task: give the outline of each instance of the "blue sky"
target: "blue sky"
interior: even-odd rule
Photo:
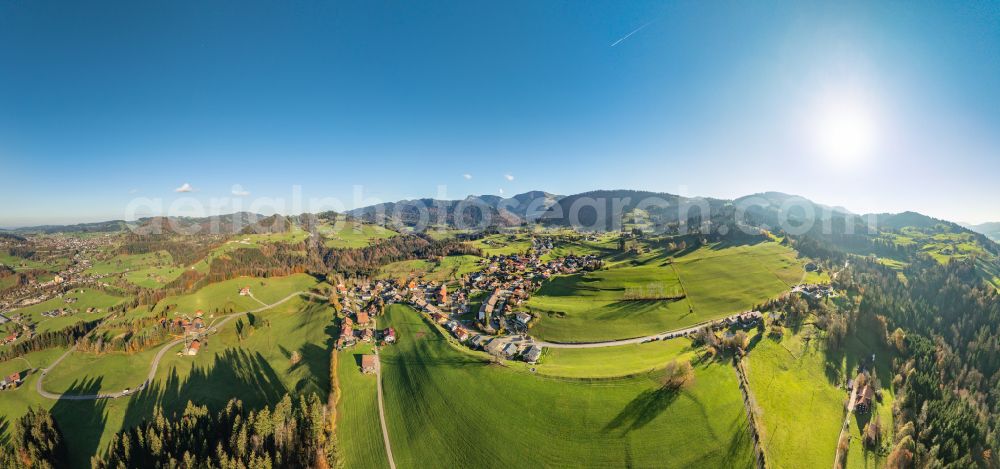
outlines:
[[[290,199],[297,185],[303,198],[337,198],[347,209],[356,204],[355,186],[362,186],[364,201],[436,196],[444,185],[448,197],[543,190],[566,194],[601,188],[630,188],[729,198],[772,189],[793,193],[860,212],[914,210],[958,221],[1000,221],[1000,7],[996,4],[908,3],[620,2],[277,2],[175,1],[0,2],[0,226],[122,218],[136,197],[156,199],[166,208],[181,198],[239,200],[245,207],[261,197]],[[193,192],[174,192],[186,182]]]

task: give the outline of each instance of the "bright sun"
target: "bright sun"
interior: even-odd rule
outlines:
[[[844,102],[830,103],[822,109],[816,122],[815,137],[819,152],[832,163],[845,166],[853,166],[871,157],[875,147],[877,134],[875,121],[870,110],[856,103]]]

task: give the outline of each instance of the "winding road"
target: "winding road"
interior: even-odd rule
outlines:
[[[47,374],[76,349],[75,345],[69,349],[46,368],[42,369],[39,377],[36,381],[35,386],[37,393],[43,397],[55,400],[82,400],[115,399],[130,394],[124,391],[109,393],[87,394],[65,394],[49,392],[43,389],[43,379]],[[280,305],[299,295],[303,295],[322,299],[326,297],[306,291],[300,291],[291,294],[273,304],[265,304],[254,297],[253,299],[262,303],[262,307],[252,310],[225,315],[222,319],[206,328],[206,332],[217,329],[236,317],[251,313],[257,313]],[[152,360],[146,380],[134,389],[142,389],[155,378],[159,363],[168,350],[186,341],[188,338],[181,338],[172,341],[162,346]],[[202,338],[207,334],[203,332],[193,338]],[[95,327],[91,334],[99,328]]]

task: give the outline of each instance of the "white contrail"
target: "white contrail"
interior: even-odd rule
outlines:
[[[612,43],[609,47],[614,47],[627,39],[655,22],[657,20],[653,20],[648,22],[644,24]]]

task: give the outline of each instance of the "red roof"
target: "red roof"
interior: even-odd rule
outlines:
[[[368,323],[370,319],[368,314],[364,312],[360,312],[358,313],[357,314],[357,322],[360,324],[364,324]]]
[[[199,350],[201,346],[201,342],[196,339],[191,342],[191,343],[189,348],[193,350]]]

